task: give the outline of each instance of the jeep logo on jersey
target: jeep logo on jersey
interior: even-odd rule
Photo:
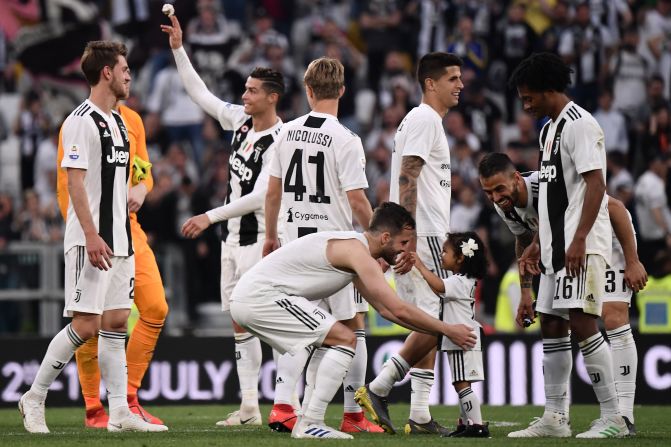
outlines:
[[[111,149],[111,153],[107,154],[106,160],[109,164],[113,164],[123,167],[127,166],[129,157],[129,152],[123,148],[119,149],[113,146]]]
[[[546,182],[553,182],[557,177],[557,169],[555,165],[549,164],[549,161],[543,161],[541,164],[541,168],[539,172],[539,180]]]
[[[246,166],[244,160],[236,156],[233,152],[229,158],[229,165],[232,171],[236,173],[240,179],[240,181],[248,181],[252,179],[253,175],[253,170]]]

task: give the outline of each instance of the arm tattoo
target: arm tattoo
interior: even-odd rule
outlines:
[[[417,180],[423,167],[424,162],[420,157],[414,156],[404,156],[402,159],[399,178],[399,204],[405,208],[415,217],[416,213],[417,199]]]

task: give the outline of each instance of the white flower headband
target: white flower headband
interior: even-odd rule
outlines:
[[[462,252],[464,256],[469,257],[469,258],[473,256],[475,251],[478,250],[479,247],[475,240],[469,237],[468,241],[462,241],[461,245],[460,246]]]

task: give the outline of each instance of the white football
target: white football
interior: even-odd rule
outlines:
[[[174,11],[174,6],[171,4],[166,3],[166,4],[163,5],[162,10],[162,11],[166,16],[171,17],[173,14],[174,16],[175,9]]]

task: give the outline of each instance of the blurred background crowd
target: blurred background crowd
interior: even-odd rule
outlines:
[[[637,228],[641,258],[649,272],[660,277],[671,274],[671,230],[669,163],[671,152],[670,94],[671,78],[671,0],[175,0],[174,5],[183,28],[186,46],[195,68],[213,93],[224,100],[239,104],[246,76],[256,66],[270,66],[284,73],[287,89],[278,109],[284,122],[308,112],[301,81],[304,69],[311,60],[322,55],[338,58],[345,65],[346,92],[340,103],[339,119],[362,138],[367,155],[368,197],[373,205],[388,199],[391,153],[395,131],[403,117],[422,97],[413,73],[417,58],[429,51],[450,51],[462,56],[464,89],[458,107],[449,112],[444,122],[452,154],[452,230],[475,230],[481,233],[490,251],[489,273],[480,290],[479,316],[493,327],[500,295],[507,293],[506,273],[515,269],[514,239],[481,192],[477,172],[478,161],[485,152],[505,151],[522,171],[537,169],[539,123],[522,111],[516,92],[507,88],[507,76],[521,60],[536,50],[557,52],[574,70],[570,97],[593,114],[603,128],[608,159],[608,192],[629,208]],[[1,0],[0,5],[0,290],[11,282],[2,254],[8,244],[22,241],[61,244],[64,225],[56,207],[55,190],[57,136],[62,119],[89,94],[77,61],[87,40],[118,39],[129,45],[133,83],[128,105],[143,115],[155,184],[138,216],[160,258],[161,247],[177,247],[183,258],[186,301],[190,324],[197,324],[199,306],[219,301],[219,238],[215,228],[196,241],[184,240],[178,231],[186,218],[222,204],[226,194],[230,135],[188,98],[176,70],[166,37],[158,26],[168,21],[161,12],[162,0]],[[37,313],[34,307],[11,308],[15,303],[1,301],[7,331],[29,331]]]

